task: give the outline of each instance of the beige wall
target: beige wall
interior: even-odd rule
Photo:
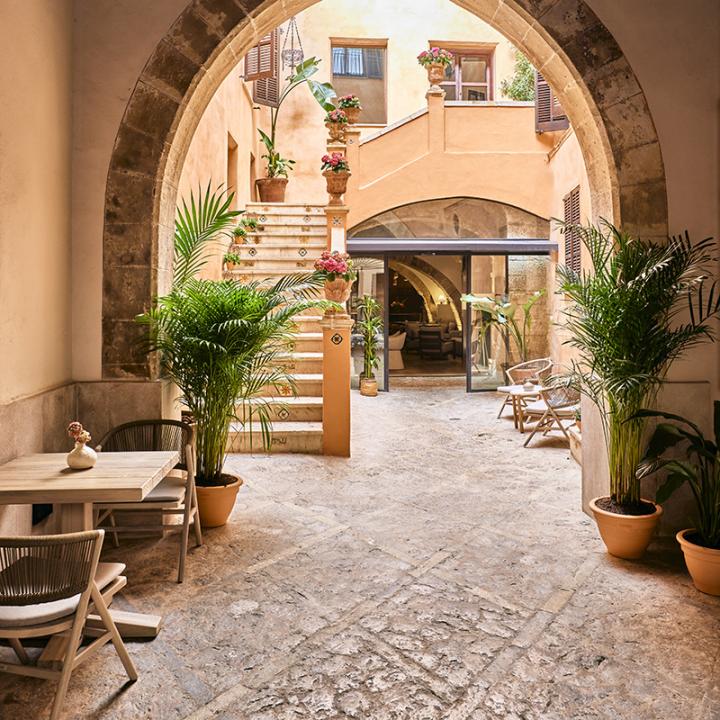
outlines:
[[[60,0],[2,0],[0,23],[0,404],[67,382],[71,378],[70,237],[71,83],[71,4]]]

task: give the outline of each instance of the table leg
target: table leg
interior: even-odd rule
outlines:
[[[515,395],[511,395],[511,400],[513,416],[514,426],[517,430],[518,426],[518,416],[517,399]]]
[[[60,518],[59,529],[60,533],[66,533],[84,531],[93,529],[93,507],[92,503],[64,503],[59,505],[60,513]]]
[[[518,428],[520,433],[524,433],[524,408],[522,399],[518,397]]]

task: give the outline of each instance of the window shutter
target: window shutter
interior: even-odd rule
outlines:
[[[565,241],[565,265],[576,273],[580,273],[581,269],[581,240],[580,235],[576,229],[566,227],[564,231]],[[564,199],[564,220],[566,224],[576,225],[580,224],[581,219],[580,214],[580,189],[576,186]]]
[[[271,107],[278,107],[280,94],[279,61],[279,45],[277,41],[277,29],[264,39],[270,38],[271,42],[259,45],[258,65],[260,72],[254,82],[253,93],[253,99],[255,103]],[[271,69],[268,75],[267,68]]]
[[[535,71],[535,121],[537,133],[567,129],[569,126],[569,121],[561,105],[557,99],[550,86],[541,74]]]
[[[244,79],[247,81],[254,81],[272,77],[278,75],[278,30],[274,29],[272,32],[260,39],[259,43],[249,51],[245,57]]]

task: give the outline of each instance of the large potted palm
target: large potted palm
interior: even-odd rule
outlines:
[[[674,414],[657,411],[642,411],[639,415],[673,421],[658,423],[651,438],[646,452],[638,471],[638,477],[643,478],[663,469],[666,473],[665,480],[656,492],[656,502],[661,504],[667,501],[676,490],[687,483],[691,490],[697,510],[692,527],[678,532],[676,537],[682,549],[689,572],[697,589],[708,594],[720,596],[720,401],[714,401],[714,430],[712,439],[706,438],[698,426],[686,419]]]
[[[370,295],[364,295],[357,306],[359,315],[356,325],[356,331],[361,335],[363,344],[363,371],[360,378],[360,393],[365,396],[374,397],[378,392],[378,385],[375,372],[379,365],[378,344],[378,337],[383,327],[382,308],[375,298]]]
[[[607,223],[598,227],[572,226],[588,249],[592,272],[580,274],[563,265],[558,266],[559,289],[569,301],[565,325],[570,338],[565,342],[577,349],[578,355],[568,379],[598,407],[606,444],[611,494],[593,499],[590,505],[609,554],[628,559],[640,558],[650,542],[662,510],[661,506],[641,497],[639,480],[636,471],[643,452],[647,418],[638,413],[642,408],[652,408],[670,365],[687,350],[712,337],[711,323],[720,308],[720,297],[709,280],[714,244],[710,238],[693,245],[687,236],[669,238],[664,244],[635,238]]]
[[[285,276],[267,288],[255,282],[245,285],[232,280],[216,281],[197,279],[196,275],[208,260],[207,247],[232,224],[236,212],[228,210],[233,196],[216,191],[182,206],[176,224],[176,250],[173,287],[170,293],[158,299],[155,306],[137,320],[148,327],[148,350],[159,353],[163,371],[179,388],[183,405],[188,409],[196,424],[197,461],[196,480],[201,523],[208,528],[226,523],[242,480],[223,471],[230,423],[260,421],[263,443],[268,447],[270,438],[270,413],[258,395],[270,386],[292,386],[293,382],[280,361],[292,340],[293,317],[307,309],[328,304],[313,297],[322,283],[316,275],[300,274]]]

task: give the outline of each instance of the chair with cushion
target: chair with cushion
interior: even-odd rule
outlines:
[[[442,360],[447,359],[453,352],[453,341],[443,336],[441,327],[436,325],[424,325],[420,327],[419,335],[420,345],[420,354],[422,359]]]
[[[404,363],[402,353],[406,338],[406,332],[399,332],[388,336],[388,360],[389,370],[404,370]]]
[[[3,662],[0,667],[3,672],[59,681],[51,713],[51,720],[59,719],[72,671],[108,642],[112,642],[131,681],[137,680],[137,672],[107,607],[107,600],[125,585],[124,564],[99,562],[104,530],[95,530],[61,535],[0,538],[0,638],[8,641],[20,663]],[[21,641],[45,637],[60,643],[59,668],[32,663]],[[96,638],[81,650],[80,646],[85,634]]]
[[[497,418],[501,418],[504,408],[508,405],[512,405],[512,399],[510,393],[513,386],[521,385],[528,380],[532,380],[541,383],[551,375],[553,365],[551,357],[532,360],[521,363],[509,368],[505,371],[509,384],[505,386],[500,386],[495,390],[499,393],[504,394],[504,400],[498,413]]]
[[[183,582],[190,524],[192,525],[197,546],[202,545],[202,535],[197,505],[195,482],[194,428],[190,424],[172,420],[144,420],[126,423],[113,429],[105,436],[97,447],[97,451],[112,452],[177,450],[181,458],[173,472],[165,478],[139,503],[106,503],[94,505],[98,515],[96,522],[98,526],[106,521],[111,524],[106,529],[113,534],[116,547],[118,533],[135,534],[160,529],[181,532],[178,582]],[[118,526],[115,517],[116,511],[131,511],[136,512],[151,511],[160,516],[160,522],[153,525],[136,525]],[[163,522],[163,515],[183,515],[182,525]]]
[[[574,422],[576,413],[580,406],[580,392],[574,388],[564,387],[549,387],[541,389],[539,399],[526,405],[523,410],[525,419],[530,420],[536,419],[537,423],[524,443],[526,448],[536,433],[541,432],[546,436],[552,429],[559,429],[569,442],[570,438],[562,421],[569,421],[569,425]]]

